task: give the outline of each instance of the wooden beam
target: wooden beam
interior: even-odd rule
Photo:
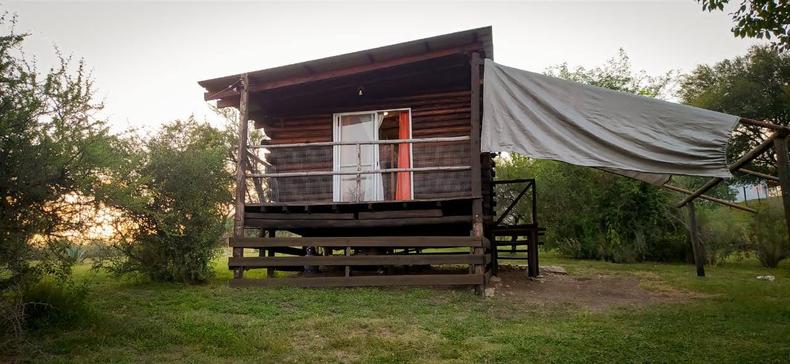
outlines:
[[[311,75],[294,77],[278,80],[253,84],[250,88],[250,92],[259,92],[279,88],[345,76],[408,64],[467,52],[477,50],[482,48],[482,43],[474,43],[469,45],[465,46],[430,52],[418,55],[403,57],[391,60],[351,67],[325,72],[318,73]],[[204,98],[206,101],[230,97],[235,95],[239,92],[231,89],[226,90],[214,93],[206,92]]]
[[[472,52],[470,58],[470,111],[470,164],[471,168],[470,173],[470,181],[472,201],[472,225],[471,236],[478,238],[482,238],[484,234],[481,178],[482,180],[481,165],[481,146],[480,142],[481,122],[481,87],[480,82],[481,60],[479,52]],[[484,276],[486,265],[484,264],[475,265],[472,271],[475,274]],[[479,295],[483,295],[486,287],[486,283],[485,278],[482,283],[475,288]],[[481,254],[485,253],[485,249],[481,248],[473,248],[472,252],[476,254]]]
[[[779,182],[780,180],[778,177],[747,169],[743,168],[741,168],[736,171],[743,173],[759,177],[765,179],[770,180],[775,182]]]
[[[704,266],[705,260],[705,252],[699,237],[699,231],[697,222],[694,202],[692,201],[686,204],[689,215],[689,228],[693,254],[696,267],[697,274],[700,278],[705,276]]]
[[[779,132],[774,133],[759,145],[754,148],[745,154],[735,162],[728,166],[729,171],[736,171],[751,161],[770,148],[773,143],[773,140],[779,136]],[[692,193],[679,203],[678,202],[677,207],[681,207],[703,194],[715,186],[723,180],[723,178],[715,177],[710,180],[704,185]]]
[[[780,125],[766,121],[763,121],[746,118],[740,118],[739,122],[742,124],[755,126],[762,127],[778,131],[790,132],[790,127]]]
[[[774,138],[774,148],[776,155],[776,163],[779,179],[779,183],[781,190],[782,200],[788,234],[790,234],[790,158],[788,155],[788,149],[787,145],[788,137],[786,136]]]
[[[733,203],[732,202],[721,199],[711,196],[702,194],[697,197],[703,199],[713,202],[744,211],[754,213],[758,212],[751,208]],[[689,190],[681,188],[676,186],[666,184],[661,187],[670,190],[690,195],[694,193]]]
[[[394,275],[372,276],[326,277],[263,279],[235,279],[230,282],[230,287],[286,287],[290,286],[299,287],[335,287],[344,286],[348,287],[369,286],[397,286],[452,285],[479,285],[484,279],[484,275],[480,274],[430,274],[428,275]]]
[[[457,224],[467,224],[471,222],[471,216],[444,216],[442,217],[410,218],[388,219],[362,220],[286,220],[254,219],[249,218],[245,219],[245,225],[253,227],[266,228],[289,229],[334,228],[359,228],[368,227],[372,228],[389,227],[400,227],[422,225]]]
[[[405,218],[435,217],[440,217],[444,215],[441,209],[418,209],[416,210],[385,211],[371,212],[358,212],[358,219],[362,220],[367,219],[382,219]]]
[[[238,131],[238,139],[237,162],[235,208],[234,219],[234,237],[240,238],[244,236],[244,222],[246,183],[246,160],[248,139],[249,93],[249,80],[247,74],[241,75],[241,96]],[[243,249],[233,247],[233,257],[243,257]],[[239,279],[243,277],[243,270],[238,269],[234,271],[234,278]]]
[[[390,247],[394,248],[409,247],[486,247],[490,244],[487,239],[467,236],[368,236],[364,237],[283,237],[261,238],[229,238],[229,246],[244,248],[309,246],[330,247]]]
[[[483,264],[485,260],[483,255],[461,254],[456,254],[442,255],[421,255],[417,254],[401,255],[352,255],[348,256],[342,255],[323,256],[255,257],[229,258],[228,266],[232,269],[237,267],[252,268],[291,266],[356,266],[379,265],[431,265],[454,264]]]
[[[353,213],[273,213],[265,212],[263,213],[246,213],[246,218],[251,219],[276,220],[353,220],[355,217]]]
[[[540,275],[539,263],[538,252],[538,229],[534,229],[529,232],[527,245],[527,249],[528,271],[528,276],[534,278]]]

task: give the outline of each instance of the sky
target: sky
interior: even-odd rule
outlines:
[[[24,45],[25,53],[36,56],[40,68],[50,67],[56,60],[54,47],[76,58],[84,58],[94,77],[98,96],[106,105],[101,117],[107,118],[116,132],[130,129],[152,131],[165,122],[191,115],[219,124],[219,120],[203,100],[203,90],[196,82],[200,80],[272,67],[489,25],[493,26],[495,60],[501,64],[538,72],[564,62],[572,66],[594,67],[614,56],[621,47],[629,54],[634,69],[658,75],[674,69],[686,73],[699,64],[710,64],[743,54],[758,41],[735,38],[730,31],[732,23],[728,14],[702,12],[700,4],[693,0],[664,1],[481,2],[311,2],[239,2],[221,3],[197,2],[2,2],[0,8],[18,15],[16,31],[31,33]]]

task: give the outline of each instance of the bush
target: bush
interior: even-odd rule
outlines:
[[[749,245],[755,251],[758,258],[763,266],[771,268],[775,268],[784,259],[790,255],[790,243],[788,240],[788,234],[783,211],[777,200],[759,208],[758,212],[754,217],[749,225],[748,232]]]
[[[647,260],[683,260],[689,248],[687,231],[679,221],[678,211],[670,206],[672,196],[658,188],[641,182],[589,168],[575,166],[559,162],[534,160],[514,154],[497,161],[497,177],[504,179],[532,176],[536,179],[538,194],[538,222],[547,228],[545,240],[547,249],[556,248],[561,255],[581,259],[599,259],[616,262],[633,262]],[[529,204],[518,205],[515,213],[527,216],[529,212]]]
[[[128,233],[114,245],[123,254],[111,260],[110,269],[117,273],[141,273],[154,280],[199,283],[206,281],[213,273],[210,263],[218,250],[220,240],[225,232],[225,219],[229,213],[233,176],[229,169],[232,139],[228,134],[205,123],[198,123],[192,117],[184,121],[175,121],[164,126],[161,132],[146,143],[142,155],[132,195],[120,202],[118,207],[126,213]]]
[[[748,253],[749,245],[747,238],[747,233],[752,216],[748,213],[717,206],[709,208],[702,204],[698,205],[703,208],[697,209],[700,233],[701,240],[705,248],[707,264],[720,264],[727,260],[731,255],[741,252]]]
[[[25,288],[21,292],[21,303],[23,307],[25,326],[31,329],[38,329],[55,326],[75,323],[82,319],[90,313],[86,301],[87,290],[85,286],[77,285],[73,283],[56,283],[50,280],[44,280],[36,284]]]

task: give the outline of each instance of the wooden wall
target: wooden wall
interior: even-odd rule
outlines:
[[[313,111],[300,115],[284,116],[259,122],[268,137],[267,144],[282,144],[332,141],[332,113],[372,110],[412,108],[412,138],[468,136],[470,131],[469,91],[456,91],[377,100],[362,100],[356,105],[337,110]],[[332,176],[327,176],[273,178],[270,182],[272,202],[292,203],[297,202],[332,202]],[[332,147],[273,148],[267,158],[272,165],[268,172],[332,171]],[[470,195],[470,171],[451,172],[423,172],[414,174],[414,198],[419,199],[465,197]],[[464,142],[415,144],[413,148],[413,167],[468,165],[470,142]]]

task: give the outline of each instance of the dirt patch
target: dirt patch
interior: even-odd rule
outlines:
[[[616,276],[604,275],[578,276],[559,274],[544,274],[538,279],[529,279],[525,271],[505,268],[501,269],[498,276],[500,280],[490,284],[494,289],[494,299],[540,305],[571,305],[583,307],[594,311],[598,311],[616,307],[637,306],[666,302],[682,302],[695,298],[700,298],[700,294],[675,289],[663,284],[660,290],[644,289],[642,283],[642,279],[637,276]],[[648,288],[656,285],[656,278],[650,278]]]

